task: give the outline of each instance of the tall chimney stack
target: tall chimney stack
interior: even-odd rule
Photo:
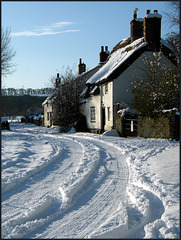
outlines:
[[[82,63],[82,59],[80,57],[79,61],[78,70],[78,74],[81,74],[86,71],[86,64]]]
[[[159,51],[160,47],[161,31],[161,20],[162,16],[160,14],[159,15],[157,10],[154,10],[154,13],[150,13],[150,10],[147,10],[146,15],[144,18],[144,41],[147,42],[148,42],[149,46],[150,49],[155,51]]]
[[[56,84],[56,88],[60,88],[59,87],[61,83],[61,78],[59,77],[59,73],[57,73]]]
[[[131,42],[132,42],[137,39],[143,37],[143,19],[139,18],[138,20],[137,18],[137,14],[138,8],[136,8],[134,9],[133,20],[130,22],[131,26]]]
[[[101,46],[101,51],[99,55],[100,55],[100,64],[101,64],[105,63],[110,53],[108,50],[108,46],[105,46],[105,52],[104,50],[104,46]]]

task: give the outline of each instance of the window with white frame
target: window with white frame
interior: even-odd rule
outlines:
[[[107,118],[109,122],[110,120],[110,107],[107,107]]]
[[[96,121],[95,108],[96,107],[90,107],[90,116],[91,120],[90,118],[91,122],[95,122]]]
[[[105,86],[105,94],[109,93],[108,92],[108,83],[106,83]]]

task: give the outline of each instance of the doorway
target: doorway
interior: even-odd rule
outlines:
[[[102,116],[101,127],[101,131],[104,132],[105,120],[105,107],[102,107]]]

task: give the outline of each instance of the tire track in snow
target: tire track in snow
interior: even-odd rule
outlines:
[[[125,219],[121,219],[122,214],[124,211],[126,216],[126,208],[123,207],[126,193],[126,188],[128,180],[128,168],[124,157],[116,147],[109,148],[105,142],[97,141],[94,139],[71,137],[72,141],[77,141],[84,145],[85,153],[89,151],[88,160],[90,161],[98,161],[97,165],[92,166],[87,174],[80,176],[78,181],[82,185],[77,189],[70,186],[72,181],[68,181],[71,198],[72,203],[69,206],[64,214],[54,219],[53,223],[48,226],[46,230],[41,233],[41,231],[35,235],[29,235],[29,237],[44,238],[42,237],[55,238],[66,238],[74,235],[78,238],[88,237],[88,234],[96,229],[100,232],[104,231],[104,227],[101,227],[106,221],[108,226],[109,224],[111,229],[120,224],[125,224]],[[86,163],[81,166],[86,169]],[[87,157],[83,160],[87,161]],[[79,165],[77,169],[81,169]],[[86,151],[86,144],[88,148]],[[97,155],[94,154],[98,151]],[[92,157],[96,157],[93,160]],[[120,208],[122,212],[120,213]],[[73,195],[71,191],[73,191]]]
[[[161,218],[161,217],[164,212],[164,205],[159,196],[160,195],[148,186],[144,184],[144,173],[139,182],[129,183],[127,190],[129,197],[131,192],[135,199],[135,203],[138,207],[138,208],[131,204],[127,206],[127,219],[128,219],[127,223],[115,228],[108,231],[108,227],[106,226],[107,229],[105,233],[98,233],[90,235],[90,237],[97,238],[95,237],[102,238],[126,238],[143,237],[145,236],[145,232],[144,228],[147,229],[147,225]],[[156,145],[155,148],[150,150],[146,150],[143,155],[136,153],[136,156],[142,161],[144,161],[148,158],[162,152],[166,148],[164,147],[158,148]],[[134,151],[139,151],[139,148],[133,148]],[[113,143],[107,143],[108,145],[113,146]],[[116,146],[116,148],[122,150],[122,149]],[[139,194],[135,198],[135,194]],[[99,140],[102,142],[104,140]],[[129,229],[129,234],[127,233]],[[105,225],[107,224],[103,224],[103,226]],[[131,187],[134,186],[134,190],[133,187]],[[130,162],[129,165],[130,167]],[[163,220],[162,223],[163,225]]]
[[[44,226],[48,222],[54,219],[59,208],[62,202],[61,196],[58,188],[61,183],[66,177],[66,172],[69,173],[74,169],[81,158],[82,149],[80,144],[75,143],[74,149],[71,149],[70,140],[67,140],[58,138],[57,141],[53,137],[53,144],[59,146],[63,143],[63,149],[60,155],[55,160],[50,159],[51,165],[47,168],[42,168],[41,171],[37,171],[37,173],[29,184],[31,184],[26,188],[23,187],[21,192],[15,194],[6,201],[3,202],[4,206],[10,203],[9,207],[11,210],[11,206],[21,206],[21,201],[26,203],[26,199],[30,200],[27,206],[31,206],[29,210],[23,211],[22,212],[20,207],[17,214],[17,207],[14,216],[16,217],[8,219],[8,215],[2,225],[3,229],[3,236],[7,236],[11,238],[21,238],[40,227]],[[62,178],[61,173],[64,172],[64,176]],[[49,209],[53,210],[52,213],[48,211]],[[52,184],[52,189],[48,186]]]
[[[138,169],[134,171],[139,171],[139,164],[147,158],[162,151],[160,148],[156,151],[156,145],[154,151],[146,149],[142,157],[139,153],[139,147],[133,145],[128,148],[128,146],[117,146],[113,143],[91,137],[73,136],[66,135],[57,136],[47,135],[39,139],[48,139],[52,137],[55,147],[59,144],[64,147],[65,165],[61,164],[59,170],[62,174],[65,173],[61,179],[61,174],[56,171],[57,166],[56,162],[52,162],[52,169],[44,168],[44,171],[38,172],[30,187],[23,190],[23,192],[14,195],[15,199],[25,196],[31,200],[28,206],[33,206],[28,210],[16,211],[13,218],[9,222],[4,224],[4,234],[9,237],[14,237],[19,238],[23,237],[30,238],[65,238],[102,237],[106,238],[110,236],[111,238],[116,237],[120,238],[125,235],[127,230],[129,230],[128,238],[136,235],[136,231],[144,237],[144,230],[145,224],[148,224],[161,216],[163,210],[161,200],[156,197],[153,191],[145,188],[143,184],[139,185],[128,183],[129,178],[128,173],[128,167],[125,159],[129,156],[130,164],[132,160],[136,159]],[[130,191],[139,195],[135,197],[135,202],[127,204],[126,192],[127,184]],[[161,212],[151,213],[149,209],[154,209],[156,206],[160,206]],[[14,201],[11,197],[7,203],[15,203],[17,207],[20,206],[20,201]],[[32,192],[37,194],[35,201],[31,199]],[[47,191],[49,182],[53,188]],[[63,188],[64,199],[59,189]],[[133,156],[129,154],[129,150],[134,152]],[[76,152],[78,157],[73,157]],[[97,161],[91,162],[92,158]],[[77,178],[76,173],[81,177]],[[136,205],[140,203],[136,209]],[[89,172],[86,171],[90,168]],[[46,213],[50,209],[51,211]]]

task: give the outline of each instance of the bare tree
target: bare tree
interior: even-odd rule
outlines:
[[[180,1],[168,1],[167,3],[168,9],[167,7],[168,11],[163,13],[165,14],[169,26],[170,26],[171,31],[167,34],[167,36],[165,40],[172,46],[174,50],[176,55],[179,57],[180,55]]]
[[[12,47],[11,44],[10,32],[11,32],[10,28],[6,28],[5,30],[3,29],[1,29],[1,66],[2,76],[6,77],[9,74],[13,73],[15,71],[15,67],[16,65],[13,60],[16,54],[16,53]]]
[[[72,68],[68,67],[66,67],[60,75],[61,79],[61,83],[57,85],[56,83],[56,79],[52,77],[50,80],[51,81],[53,86],[54,86],[54,94],[53,107],[54,111],[53,116],[54,122],[59,126],[61,131],[64,132],[68,131],[76,122],[78,122],[81,116],[79,109],[79,107],[80,95],[85,87],[85,79],[82,77],[75,74]]]
[[[168,11],[163,13],[166,15],[166,16],[168,20],[170,27],[174,27],[178,28],[179,31],[180,21],[180,1],[168,1],[167,3],[168,7]]]

